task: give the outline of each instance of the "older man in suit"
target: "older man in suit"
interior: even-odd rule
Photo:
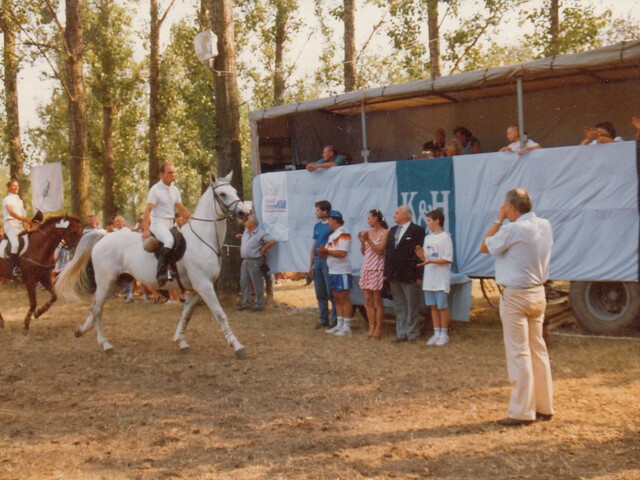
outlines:
[[[384,275],[389,282],[396,312],[396,343],[407,341],[412,342],[416,340],[420,333],[419,318],[419,310],[422,300],[421,282],[422,276],[422,268],[416,265],[422,261],[415,254],[416,245],[422,246],[425,236],[425,228],[411,222],[412,210],[408,205],[400,205],[394,213],[394,220],[396,224],[389,232],[386,253]]]

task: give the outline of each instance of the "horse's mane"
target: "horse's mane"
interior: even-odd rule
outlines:
[[[64,219],[73,220],[79,222],[80,222],[80,220],[78,216],[74,215],[56,215],[58,216],[49,217],[44,220],[38,227],[39,228],[43,228],[51,224],[52,223],[56,223]]]

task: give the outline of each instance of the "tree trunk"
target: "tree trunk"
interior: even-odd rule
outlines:
[[[158,182],[159,174],[158,143],[158,130],[160,123],[160,109],[159,105],[160,101],[159,46],[160,24],[158,6],[157,0],[150,0],[150,68],[149,89],[150,93],[149,104],[149,153],[149,188]]]
[[[557,55],[559,52],[559,0],[551,0],[550,3],[550,55]]]
[[[113,131],[116,112],[116,108],[110,104],[103,104],[103,124],[102,128],[103,150],[103,178],[104,184],[103,219],[111,219],[118,213],[115,203],[115,163],[113,147]]]
[[[24,160],[24,154],[21,141],[18,102],[17,77],[19,67],[16,52],[16,41],[14,20],[15,16],[13,0],[3,0],[0,15],[0,25],[4,35],[3,61],[4,65],[4,83],[7,120],[6,129],[6,138],[9,148],[9,156],[10,178],[15,178],[22,184],[24,174],[23,170]]]
[[[345,93],[356,89],[355,47],[355,0],[344,0],[344,11],[343,15],[344,29],[344,79]]]
[[[234,43],[233,0],[211,0],[212,31],[218,36],[218,55],[215,60],[214,67],[219,73],[215,75],[215,97],[217,134],[216,139],[216,147],[218,170],[218,175],[225,175],[233,171],[233,185],[242,199],[243,195],[239,115],[239,98],[237,84],[237,72]],[[240,267],[239,248],[230,248],[223,257],[223,266],[218,283],[218,289],[222,292],[235,294],[238,290]],[[233,237],[239,230],[236,221],[229,221],[225,243],[229,245],[237,245],[238,241]]]
[[[441,66],[439,32],[438,7],[438,0],[427,0],[428,31],[429,43],[430,65],[430,69],[431,77],[434,78],[441,76]]]
[[[86,99],[83,72],[83,29],[82,22],[84,6],[83,0],[66,0],[66,26],[64,32],[67,47],[66,72],[69,95],[69,130],[71,195],[72,211],[83,219],[90,213],[90,207],[88,191],[89,187],[88,146]]]
[[[275,54],[274,77],[274,105],[280,105],[284,103],[285,80],[284,79],[284,53],[287,36],[287,31],[286,31],[289,13],[286,5],[278,3],[276,7],[275,28]]]

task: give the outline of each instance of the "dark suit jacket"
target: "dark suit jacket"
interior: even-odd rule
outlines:
[[[405,283],[415,283],[418,279],[422,280],[423,268],[415,266],[422,261],[415,254],[415,248],[418,244],[422,247],[426,233],[424,228],[411,222],[397,247],[395,247],[395,233],[399,227],[397,225],[391,228],[389,232],[385,260],[384,277],[390,281],[397,281]]]

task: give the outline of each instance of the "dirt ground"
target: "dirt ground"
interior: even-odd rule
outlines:
[[[234,305],[225,306],[234,332],[250,353],[246,360],[237,360],[203,307],[199,307],[187,331],[193,353],[181,355],[171,340],[181,306],[111,300],[106,308],[106,334],[118,353],[109,358],[98,348],[93,331],[77,340],[72,331],[86,316],[88,306],[58,304],[43,318],[33,321],[30,334],[22,335],[22,319],[26,311],[26,294],[11,284],[0,287],[0,306],[7,325],[0,333],[0,479],[422,479],[636,479],[640,478],[640,343],[637,339],[549,337],[557,412],[552,421],[505,430],[494,422],[505,416],[509,390],[499,321],[493,311],[476,306],[472,322],[454,322],[450,345],[444,348],[426,347],[423,343],[393,345],[393,322],[386,322],[383,340],[365,340],[365,325],[359,317],[352,336],[339,338],[316,331],[312,288],[299,281],[276,286],[276,304],[259,313],[237,312]]]

